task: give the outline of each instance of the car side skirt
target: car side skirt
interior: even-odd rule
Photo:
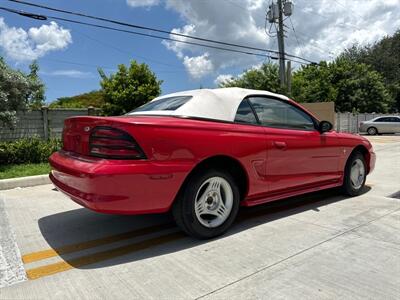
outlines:
[[[255,198],[247,198],[243,201],[241,203],[242,206],[250,207],[266,203],[273,201],[300,195],[323,190],[337,187],[342,186],[342,180],[338,181],[334,181],[326,182],[317,186],[312,186],[304,187],[300,189],[284,191],[281,191],[267,195]]]

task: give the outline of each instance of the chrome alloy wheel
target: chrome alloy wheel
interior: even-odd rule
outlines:
[[[360,159],[356,159],[352,164],[350,173],[350,177],[351,183],[354,189],[360,189],[362,186],[364,182],[365,176],[365,168],[363,163]]]
[[[214,228],[223,224],[228,218],[231,212],[233,205],[233,191],[228,181],[221,177],[211,177],[204,182],[197,191],[195,199],[195,213],[198,220],[202,225],[208,228]]]
[[[369,127],[371,128],[368,128],[367,133],[370,135],[376,135],[377,133],[377,129],[373,127]]]

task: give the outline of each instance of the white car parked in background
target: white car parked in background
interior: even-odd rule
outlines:
[[[366,132],[370,135],[373,135],[387,133],[400,133],[400,116],[385,116],[383,117],[378,117],[368,121],[361,122],[360,124],[359,131],[362,132]]]

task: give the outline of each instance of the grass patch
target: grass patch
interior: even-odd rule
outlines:
[[[32,163],[28,163],[26,164],[20,164],[4,165],[0,165],[0,179],[4,179],[20,177],[37,175],[48,174],[50,171],[50,165],[47,163],[38,163],[34,164]]]

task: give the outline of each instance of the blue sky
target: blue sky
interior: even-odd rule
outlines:
[[[47,21],[37,21],[0,11],[0,54],[12,66],[26,71],[31,57],[37,57],[41,70],[40,75],[46,85],[46,95],[48,103],[61,96],[70,96],[93,90],[99,89],[99,78],[96,67],[103,67],[107,73],[115,71],[118,64],[128,64],[131,59],[147,63],[159,79],[163,80],[162,93],[202,87],[214,87],[216,80],[222,80],[241,73],[245,69],[258,66],[264,59],[241,54],[237,54],[174,43],[164,43],[160,40],[120,33],[57,21],[55,25]],[[68,10],[76,11],[117,20],[225,41],[272,49],[276,49],[276,38],[267,36],[264,30],[264,14],[269,1],[253,0],[164,0],[143,0],[49,1],[42,0],[33,2]],[[343,5],[344,1],[301,1],[295,1],[295,12],[291,18],[297,33],[297,40],[293,30],[288,30],[286,51],[315,60],[329,60],[353,43],[366,44],[373,42],[388,34],[392,34],[400,25],[400,0],[377,1],[354,1],[347,7]],[[1,1],[0,5],[32,12],[61,16],[63,15],[5,1]],[[378,7],[381,14],[374,14]]]
[[[128,64],[130,60],[135,59],[140,62],[146,62],[160,79],[164,81],[162,88],[163,93],[168,93],[174,91],[191,88],[197,88],[201,85],[208,86],[214,86],[212,78],[205,78],[201,80],[191,80],[175,54],[162,45],[160,40],[143,37],[137,37],[132,35],[60,22],[56,21],[61,27],[71,30],[72,42],[65,50],[53,51],[38,59],[41,71],[41,77],[46,85],[46,97],[49,102],[59,97],[74,95],[92,90],[99,89],[99,77],[95,66],[105,67],[107,72],[113,72],[118,64]],[[160,7],[148,8],[144,7],[134,8],[128,7],[124,1],[99,1],[102,5],[95,5],[94,1],[40,1],[40,3],[76,11],[82,11],[92,14],[139,24],[170,29],[184,25],[178,14]],[[0,14],[8,26],[21,27],[26,29],[32,27],[38,27],[44,23],[50,23],[33,20],[8,13],[2,12]],[[8,59],[9,63],[16,67],[26,70],[27,62],[18,62]],[[7,7],[19,8],[40,13],[41,10],[7,3]],[[74,62],[93,66],[85,66],[59,62],[57,61]]]

